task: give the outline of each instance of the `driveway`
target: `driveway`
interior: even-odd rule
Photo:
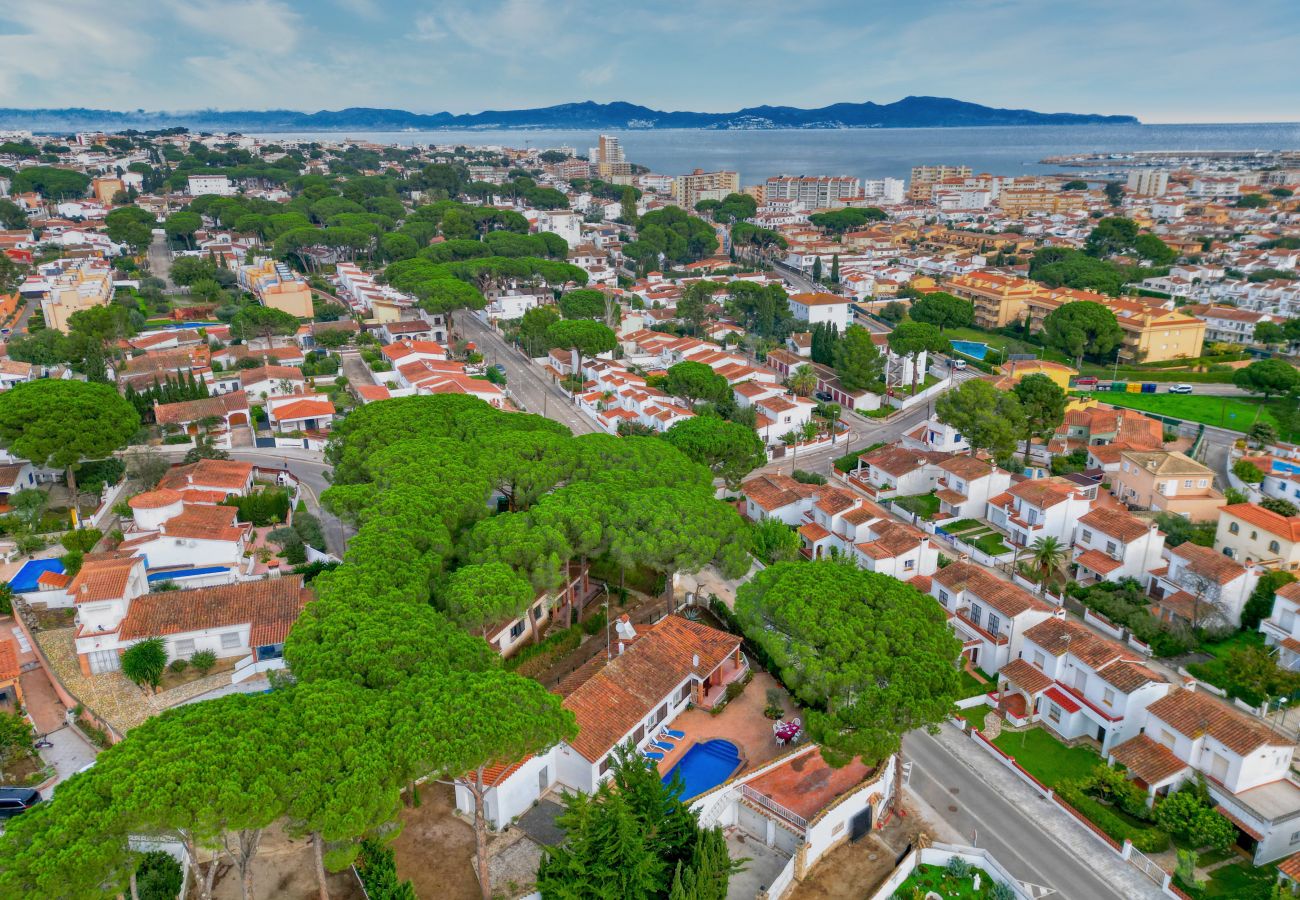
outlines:
[[[162,235],[154,234],[147,252],[150,274],[163,280],[168,289],[175,287],[170,278],[170,273],[172,262],[171,254],[166,237]]]
[[[73,727],[66,725],[45,735],[54,747],[39,749],[39,755],[48,764],[54,766],[57,774],[55,782],[43,790],[42,794],[45,799],[49,799],[58,785],[94,761],[98,751]]]

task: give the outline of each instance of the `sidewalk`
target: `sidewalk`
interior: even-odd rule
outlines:
[[[1118,856],[1071,815],[1043,798],[1007,769],[973,744],[972,740],[950,724],[945,724],[934,739],[1001,796],[1031,817],[1044,834],[1076,858],[1084,862],[1113,887],[1122,889],[1120,896],[1132,898],[1155,898],[1164,896],[1159,888],[1148,878]]]

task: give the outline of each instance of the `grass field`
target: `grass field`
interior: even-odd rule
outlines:
[[[928,519],[939,511],[940,502],[933,492],[928,494],[895,497],[894,502],[903,508],[923,518]]]
[[[1136,409],[1156,414],[1243,432],[1247,432],[1257,419],[1279,427],[1271,411],[1262,401],[1254,398],[1199,396],[1195,394],[1178,394],[1160,393],[1152,394],[1097,392],[1093,394],[1075,394],[1079,396],[1089,396],[1101,403]],[[1295,439],[1291,435],[1281,434],[1282,439]]]
[[[1102,761],[1097,753],[1086,747],[1067,747],[1048,733],[1044,728],[1039,727],[1020,732],[1003,732],[993,741],[994,745],[1012,757],[1026,770],[1046,786],[1055,788],[1061,781],[1083,779]]]

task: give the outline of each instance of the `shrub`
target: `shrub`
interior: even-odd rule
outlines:
[[[953,855],[948,861],[945,867],[947,874],[955,878],[960,879],[968,877],[970,873],[971,867],[967,861],[961,857]]]
[[[164,445],[175,445],[188,444],[192,442],[192,437],[182,434],[180,435],[171,435],[164,437],[163,442]]]
[[[782,717],[783,713],[780,690],[775,688],[768,688],[765,693],[765,705],[764,716],[770,719],[778,719]]]
[[[237,507],[239,520],[250,523],[257,527],[285,522],[288,517],[290,502],[289,494],[286,490],[277,488],[267,488],[245,496],[232,496],[221,502],[225,505]]]
[[[95,494],[100,493],[105,485],[114,485],[121,481],[126,472],[126,463],[121,459],[113,457],[104,460],[83,462],[77,470],[77,478],[78,488],[82,493]]]
[[[606,615],[604,611],[600,611],[586,620],[581,625],[582,632],[588,635],[594,635],[599,633],[605,629],[607,620]]]
[[[988,900],[1015,900],[1015,891],[1007,884],[1003,882],[993,882],[989,887],[989,891],[987,895]]]
[[[744,683],[738,681],[728,684],[725,690],[725,698],[728,703],[742,694],[745,686]]]
[[[357,871],[364,885],[366,895],[372,900],[416,900],[416,894],[410,881],[399,881],[396,872],[393,849],[374,839],[368,838],[362,842],[360,853],[357,862]]]
[[[320,520],[314,515],[304,510],[295,511],[293,522],[293,527],[303,543],[318,549],[324,549],[326,544]]]
[[[794,469],[791,476],[795,481],[806,484],[819,485],[823,485],[827,483],[826,477],[819,474],[799,469]]]
[[[174,660],[168,665],[168,669],[172,672],[178,674],[184,671],[189,665],[189,661],[183,658],[179,658]]]
[[[143,854],[136,869],[136,894],[140,900],[174,900],[179,895],[182,885],[182,870],[180,864],[168,853],[161,851],[150,851]]]
[[[68,551],[84,553],[90,552],[103,536],[103,532],[95,528],[85,528],[68,532],[60,537],[60,542]]]
[[[856,467],[860,452],[853,452],[840,457],[836,458],[833,463],[835,469],[843,473],[847,473],[853,471]]]
[[[125,651],[121,658],[121,670],[124,675],[141,687],[148,685],[156,690],[167,663],[167,652],[162,638],[151,638],[135,644]]]
[[[1252,462],[1243,459],[1236,462],[1232,467],[1232,473],[1245,482],[1249,484],[1257,484],[1263,481],[1264,473],[1256,466]]]
[[[1067,781],[1058,782],[1055,792],[1058,796],[1110,837],[1121,844],[1127,838],[1136,847],[1146,853],[1162,852],[1169,847],[1169,835],[1157,827],[1141,828],[1131,825],[1116,812],[1085,793],[1077,782]]]
[[[192,654],[189,661],[199,672],[205,675],[214,667],[217,661],[215,653],[210,650],[201,650]]]

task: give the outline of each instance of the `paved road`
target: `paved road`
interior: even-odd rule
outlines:
[[[489,365],[500,364],[505,365],[509,392],[514,402],[529,412],[542,415],[565,424],[575,434],[593,433],[599,430],[595,424],[575,408],[571,398],[543,372],[518,350],[508,345],[497,331],[472,314],[463,313],[455,319],[455,330],[463,337],[475,343]]]
[[[288,451],[280,449],[266,448],[264,449],[230,450],[231,458],[253,462],[264,468],[287,468],[301,483],[309,509],[320,518],[328,552],[342,558],[348,539],[354,530],[319,505],[319,495],[331,485],[325,474],[331,467],[322,460],[318,454],[307,451]]]
[[[172,259],[167,240],[165,236],[155,234],[148,249],[147,257],[149,264],[150,274],[163,280],[168,288],[173,288],[174,286],[170,279],[170,274]]]
[[[1103,847],[1086,829],[1058,808],[1035,795],[989,757],[984,757],[998,772],[988,780],[971,765],[980,763],[982,751],[972,746],[968,752],[958,742],[969,741],[950,725],[944,725],[938,738],[917,730],[904,738],[904,757],[913,764],[909,790],[919,794],[944,822],[962,834],[965,841],[989,850],[1016,879],[1052,889],[1065,900],[1111,900],[1115,898],[1153,898],[1162,896],[1153,883]]]

